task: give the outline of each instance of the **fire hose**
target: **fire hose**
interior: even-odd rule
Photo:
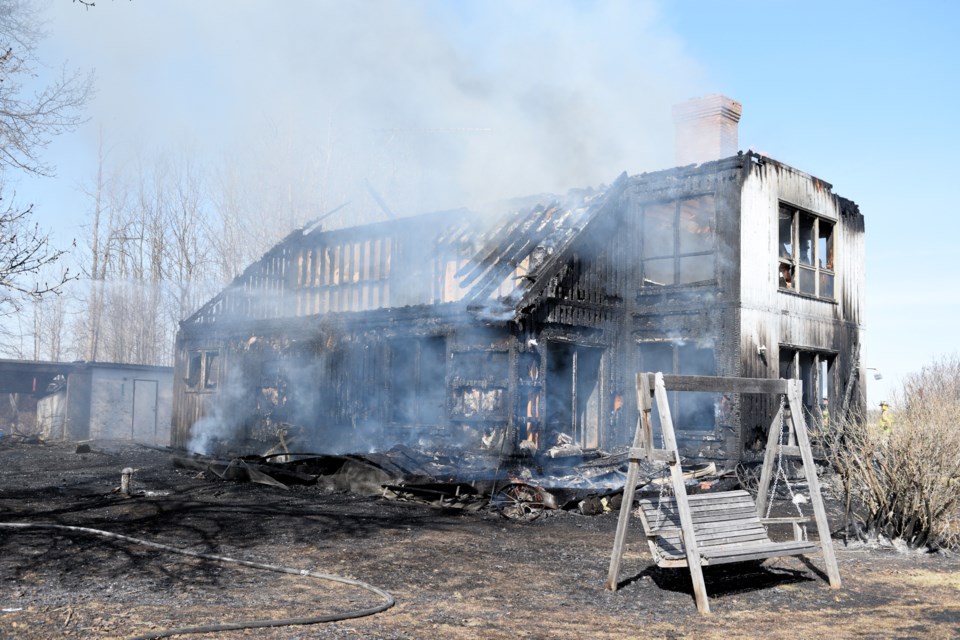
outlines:
[[[364,617],[387,610],[395,604],[395,600],[391,594],[381,589],[361,581],[340,576],[287,567],[232,558],[224,556],[192,551],[125,535],[86,527],[41,523],[27,523],[10,522],[0,523],[0,527],[20,529],[49,529],[76,532],[125,541],[159,550],[166,551],[205,560],[237,565],[279,573],[296,575],[345,584],[369,591],[383,598],[384,602],[375,606],[335,614],[277,619],[231,622],[154,631],[131,638],[130,640],[149,640],[179,635],[217,632],[222,631],[324,623]]]

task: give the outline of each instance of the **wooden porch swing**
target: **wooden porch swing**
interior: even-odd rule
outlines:
[[[638,513],[653,559],[659,567],[689,567],[699,613],[710,613],[702,567],[779,557],[822,553],[831,587],[839,588],[841,583],[803,414],[800,382],[793,380],[708,377],[643,373],[637,375],[637,387],[639,416],[612,554],[606,588],[616,591],[621,560],[633,501],[626,496],[633,496],[637,487],[640,460],[667,462],[674,496],[658,496],[641,500]],[[781,437],[784,416],[783,405],[770,426],[756,502],[750,493],[743,490],[687,495],[667,394],[668,390],[734,393],[779,394],[785,399],[797,445],[782,444]],[[817,528],[819,541],[807,541],[802,525],[808,518],[769,518],[769,487],[783,472],[780,463],[785,456],[801,458]],[[781,542],[771,540],[766,529],[767,524],[791,523],[795,539]],[[652,400],[655,396],[664,445],[659,449],[654,447],[651,420]]]

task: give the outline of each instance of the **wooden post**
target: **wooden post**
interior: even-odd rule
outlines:
[[[650,452],[654,449],[653,432],[651,420],[652,400],[652,392],[649,383],[650,378],[648,374],[638,374],[636,384],[638,396],[638,412],[641,416],[643,433],[643,446],[647,453],[647,457],[648,461],[650,457]]]
[[[769,487],[773,470],[773,465],[777,455],[782,435],[782,420],[783,406],[781,405],[774,417],[768,430],[768,436],[757,494],[757,510],[759,518],[764,518],[766,514]]]
[[[617,589],[619,572],[630,514],[639,474],[639,467],[638,460],[631,458],[625,485],[608,575],[605,588],[612,591]],[[649,379],[646,374],[637,374],[637,386],[638,422],[633,443],[633,447],[647,446],[647,435],[650,431],[649,421],[650,409],[650,398]]]
[[[121,495],[125,497],[130,497],[131,493],[130,488],[131,480],[134,470],[128,467],[122,470],[120,490]]]
[[[849,374],[843,397],[839,411],[833,420],[837,425],[841,425],[845,424],[848,417],[849,405],[852,393],[853,387],[859,377],[860,365],[860,341],[855,344],[853,357],[850,363]]]
[[[791,381],[788,387],[788,401],[790,408],[791,421],[797,438],[816,522],[821,548],[831,587],[840,588],[841,582],[836,558],[832,543],[831,534],[821,493],[819,482],[814,464],[810,442],[802,414],[801,385],[800,381]]]
[[[695,594],[698,611],[703,614],[710,612],[699,552],[697,545],[682,469],[680,465],[679,453],[662,373],[657,373],[655,380],[655,395],[664,441],[664,448],[675,453],[673,461],[669,463],[677,508],[681,523],[683,542]]]

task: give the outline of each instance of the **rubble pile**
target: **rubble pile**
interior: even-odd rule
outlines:
[[[179,467],[198,470],[211,479],[259,483],[286,489],[293,485],[317,485],[329,490],[401,501],[418,502],[445,509],[472,511],[490,507],[510,519],[531,520],[550,510],[564,510],[593,515],[615,511],[621,504],[629,459],[627,451],[608,453],[597,450],[584,451],[570,440],[560,439],[557,445],[540,453],[521,450],[519,455],[502,456],[495,450],[451,447],[429,450],[398,445],[384,452],[344,454],[339,455],[285,452],[220,459],[197,455],[174,456],[174,464]],[[639,493],[660,491],[665,473],[659,463],[642,463]],[[711,465],[692,472],[690,481],[692,491],[706,491],[725,484]]]

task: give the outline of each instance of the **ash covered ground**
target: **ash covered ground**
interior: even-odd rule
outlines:
[[[531,522],[508,520],[492,511],[441,510],[422,504],[355,496],[318,485],[279,487],[224,481],[205,473],[173,466],[170,453],[129,444],[93,442],[89,453],[77,453],[76,444],[0,443],[0,522],[52,523],[95,528],[200,552],[353,577],[391,592],[397,605],[371,617],[314,625],[222,632],[196,638],[621,638],[626,637],[713,638],[916,637],[949,638],[960,636],[960,558],[944,555],[836,545],[844,587],[836,591],[827,587],[818,556],[807,563],[797,558],[705,569],[713,614],[698,616],[686,571],[654,568],[637,524],[632,528],[618,592],[603,590],[617,515],[584,516],[574,511],[552,511]],[[106,539],[72,531],[0,528],[0,638],[128,638],[168,628],[255,619],[311,616],[363,608],[381,602],[374,594],[344,585],[199,560],[114,539]],[[127,499],[115,492],[123,468],[134,468],[133,490],[141,494]]]

